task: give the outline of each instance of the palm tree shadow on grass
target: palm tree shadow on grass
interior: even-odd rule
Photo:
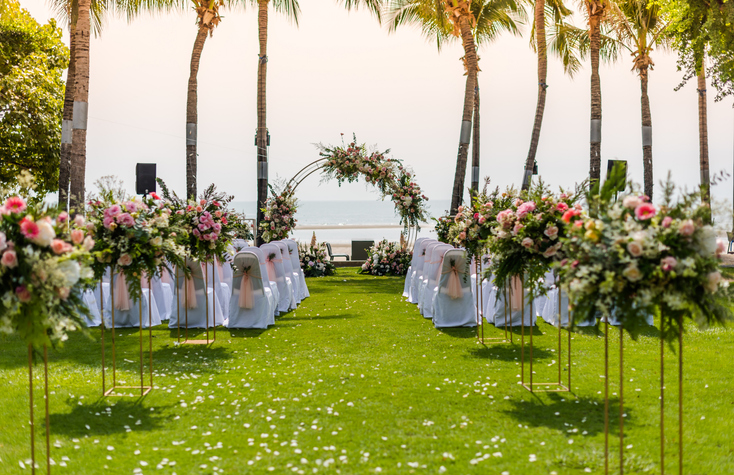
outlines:
[[[364,317],[366,315],[347,314],[337,314],[339,315],[317,316],[310,316],[289,318],[285,321],[308,321],[329,320],[333,320],[350,319]]]
[[[150,431],[159,428],[166,422],[173,419],[174,414],[162,415],[166,410],[174,406],[160,406],[152,407],[141,404],[142,398],[108,398],[89,404],[78,405],[77,400],[69,399],[66,404],[71,407],[71,411],[67,413],[58,413],[50,414],[50,426],[52,434],[63,435],[71,437],[82,437],[90,435],[106,435],[125,432],[130,428],[131,432]],[[114,407],[108,402],[114,401]]]
[[[547,393],[547,398],[536,397],[525,400],[514,399],[508,401],[512,405],[511,409],[502,411],[506,415],[529,427],[545,427],[562,433],[571,438],[596,435],[604,432],[604,399],[600,397],[596,398],[583,397],[577,398],[578,404],[569,398],[569,393]],[[619,398],[609,400],[610,434],[618,434],[619,406]],[[625,425],[633,421],[633,409],[625,406]]]

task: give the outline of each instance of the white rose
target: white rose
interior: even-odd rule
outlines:
[[[149,241],[152,246],[157,247],[161,247],[163,243],[163,239],[159,236],[157,236]]]
[[[642,254],[643,250],[642,246],[639,242],[635,241],[631,242],[627,244],[627,249],[630,254],[634,257],[638,257]]]
[[[48,221],[44,220],[40,220],[36,222],[39,229],[39,232],[37,237],[33,239],[33,242],[41,246],[50,246],[52,240],[56,237],[55,232],[52,225]]]
[[[7,241],[6,235],[4,233],[0,232],[0,252],[4,251],[7,247],[6,241]]]
[[[630,209],[634,209],[641,204],[642,204],[642,200],[637,196],[629,195],[623,199],[623,206]]]
[[[557,226],[552,225],[547,228],[544,232],[544,234],[552,240],[554,240],[557,238],[559,229]]]
[[[721,281],[722,277],[721,273],[718,271],[707,274],[707,282],[704,286],[708,292],[716,292],[720,281]]]
[[[623,275],[631,282],[634,282],[638,281],[642,278],[642,274],[638,268],[636,263],[632,263],[623,271]]]

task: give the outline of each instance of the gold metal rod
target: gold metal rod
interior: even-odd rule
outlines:
[[[152,288],[151,279],[150,276],[148,280],[149,286],[149,353],[150,375],[150,385],[152,389],[153,383],[153,374],[152,341],[152,304],[151,306],[152,298]]]
[[[111,326],[112,354],[112,372],[113,376],[112,387],[113,389],[116,385],[116,352],[115,329],[115,311],[114,278],[115,270],[113,265],[111,268],[110,290],[111,294]],[[122,274],[119,276],[122,277]]]
[[[530,302],[530,324],[531,322],[530,329],[530,391],[533,392],[533,335],[534,331],[533,320],[533,300],[531,297]],[[524,311],[522,317],[524,323]],[[524,285],[523,287],[523,293],[524,291]]]
[[[572,368],[571,353],[571,330],[572,326],[571,319],[571,312],[570,303],[569,301],[568,312],[568,321],[567,325],[568,339],[568,390],[571,391],[571,372]]]
[[[664,327],[664,319],[661,311],[660,326],[660,405],[660,452],[661,460],[660,458],[661,475],[664,475],[665,471],[665,433],[664,429],[665,413],[664,397],[665,393],[664,389],[664,335],[663,331]]]
[[[504,308],[505,306],[504,318],[504,322],[505,340],[507,340],[508,327],[507,314],[507,307],[506,305],[508,301],[507,298],[507,289],[505,289],[505,303]],[[510,329],[510,338],[512,344],[512,332]]]
[[[608,340],[609,328],[608,317],[605,317],[605,331],[604,360],[605,366],[604,370],[605,388],[605,410],[604,414],[605,446],[604,462],[605,468],[605,475],[608,475],[609,471],[608,463],[609,447],[609,399],[608,397],[609,389],[608,352]]]
[[[679,316],[679,406],[678,410],[679,414],[679,474],[683,475],[683,316],[681,313]]]
[[[34,415],[33,392],[33,371],[32,367],[33,359],[33,352],[32,345],[29,343],[28,348],[29,387],[30,415],[30,424],[31,446],[31,462],[32,474],[35,474],[35,458]]]
[[[521,294],[521,384],[523,385],[525,384],[524,377],[524,303],[525,305],[524,298],[524,283],[521,279],[521,290],[520,288]]]
[[[216,341],[216,306],[217,302],[216,285],[216,277],[218,272],[217,267],[217,261],[216,256],[213,261],[212,269],[213,271],[213,291],[214,303],[213,310],[214,314],[213,321],[213,341]]]
[[[206,329],[206,337],[207,345],[209,342],[209,322],[208,317],[209,317],[208,294],[208,266],[205,261],[205,289],[206,315],[206,321],[205,325]]]
[[[141,397],[143,396],[144,376],[144,368],[143,345],[143,334],[142,305],[143,293],[141,287],[139,298],[139,331],[140,353],[139,351],[140,359],[140,381]],[[151,299],[150,289],[149,290],[148,306],[150,310]]]
[[[48,377],[48,363],[47,346],[44,344],[44,368],[45,390],[45,415],[46,429],[45,433],[46,441],[46,456],[47,474],[51,474],[50,449],[50,427],[49,404]]]
[[[480,316],[479,297],[478,274],[478,264],[475,260],[475,272],[477,276],[475,280],[475,299],[476,319],[477,329],[476,327],[477,338],[483,343],[483,339],[480,335]]]
[[[185,274],[184,275],[184,282],[185,306],[184,304],[185,310],[185,342],[187,342],[189,338],[188,325],[188,287]],[[192,274],[191,278],[193,281],[193,276]]]
[[[562,292],[560,288],[560,283],[556,275],[556,288],[558,291],[558,379],[559,385],[562,381],[562,335],[561,331],[562,323],[562,308],[561,304],[562,298]]]
[[[623,390],[624,386],[623,367],[623,324],[620,324],[620,360],[619,358],[620,366],[620,377],[619,400],[619,435],[620,445],[619,449],[620,459],[620,475],[623,475],[624,471],[624,419]]]
[[[175,276],[176,276],[175,283],[176,290],[177,310],[177,336],[179,344],[181,339],[180,328],[180,295],[179,268],[177,265]],[[184,280],[184,286],[185,284],[185,278]]]
[[[101,325],[101,338],[102,356],[101,360],[102,364],[102,384],[103,396],[106,391],[105,383],[105,331],[104,312],[103,285],[103,276],[100,282],[100,303]]]

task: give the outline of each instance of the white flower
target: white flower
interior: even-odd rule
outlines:
[[[630,282],[634,282],[638,281],[642,278],[642,274],[637,266],[637,262],[632,262],[623,272],[623,274]]]
[[[7,242],[6,236],[4,233],[0,232],[0,252],[1,252],[7,248],[7,247],[6,240]]]
[[[559,230],[557,226],[553,225],[552,225],[545,229],[544,234],[548,237],[553,240],[557,239],[558,233]]]
[[[627,195],[623,200],[623,205],[628,208],[630,209],[634,209],[638,206],[644,202],[637,196],[631,195]]]
[[[630,254],[634,257],[638,257],[642,255],[643,249],[641,243],[637,241],[632,241],[627,244],[627,249]]]
[[[698,247],[699,254],[703,256],[707,256],[715,254],[717,246],[716,241],[716,234],[713,227],[707,225],[702,227],[700,231],[696,237],[696,244]]]
[[[43,246],[49,246],[54,238],[56,237],[55,232],[52,226],[48,220],[43,219],[36,222],[39,229],[38,235],[32,241],[36,244]]]
[[[68,287],[72,287],[77,283],[80,278],[80,265],[74,260],[67,260],[59,263],[58,268],[63,274],[66,280]]]
[[[155,247],[161,247],[163,243],[163,241],[162,237],[158,236],[149,241],[150,244]]]
[[[719,282],[721,281],[722,277],[721,273],[718,271],[707,274],[707,281],[704,285],[707,291],[714,293],[718,288]]]

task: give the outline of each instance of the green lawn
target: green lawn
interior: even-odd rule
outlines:
[[[119,473],[413,473],[550,474],[603,473],[603,337],[590,330],[573,333],[572,393],[532,395],[518,385],[520,353],[518,333],[514,344],[478,345],[474,329],[437,330],[401,297],[403,279],[357,275],[353,269],[340,269],[338,276],[307,280],[312,295],[295,311],[276,319],[276,325],[267,331],[218,331],[214,346],[174,346],[175,334],[162,326],[154,330],[155,390],[144,398],[101,398],[100,330],[92,330],[92,339],[77,334],[50,357],[52,456],[58,465],[54,473],[86,474]],[[718,328],[702,332],[690,327],[685,338],[685,474],[734,474],[734,392],[729,378],[734,370],[734,332]],[[624,473],[659,473],[659,341],[653,328],[635,342],[625,338],[625,392],[627,461]],[[22,473],[19,463],[29,458],[28,435],[27,352],[16,340],[0,340],[0,473]],[[557,331],[543,322],[534,331],[536,381],[551,380],[557,373]],[[670,352],[667,357],[668,473],[677,473],[677,358]],[[130,330],[118,332],[118,378],[132,384],[136,379],[138,336]],[[610,333],[613,391],[617,392],[618,330]],[[613,412],[612,467],[618,468],[617,412]],[[42,425],[38,424],[38,450],[42,456]],[[500,330],[487,329],[491,335],[500,336]]]

